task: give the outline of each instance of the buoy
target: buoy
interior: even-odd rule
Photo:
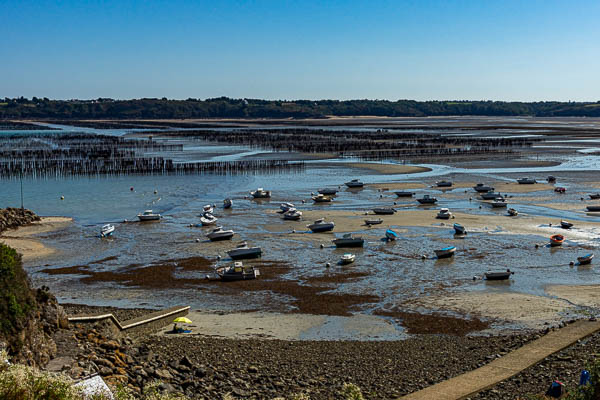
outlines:
[[[328,262],[327,264],[326,262],[326,266],[325,264],[326,268],[330,268],[331,264]]]
[[[483,207],[480,205],[479,208],[480,209]]]
[[[125,223],[128,222],[127,218],[126,220],[125,218],[123,222]]]
[[[393,202],[394,205],[397,205],[397,202]]]
[[[302,204],[305,204],[305,200],[302,200]]]
[[[552,225],[552,223],[549,223],[550,228]]]
[[[574,264],[574,262],[572,261],[568,264],[571,266],[575,265]]]
[[[472,201],[472,198],[470,196],[469,201]]]
[[[291,233],[294,233],[295,235],[296,231],[295,229],[291,231],[293,232]]]
[[[422,255],[421,257],[422,259],[426,259],[428,257],[426,255]]]
[[[200,241],[200,239],[198,238],[196,238],[196,242],[199,243]]]
[[[60,196],[62,197],[59,199],[64,200],[64,196]]]
[[[159,192],[156,190],[154,190],[154,194],[157,194]]]
[[[323,249],[324,248],[324,244],[320,244],[320,248]]]
[[[221,256],[219,254],[217,257],[217,260],[221,260]]]
[[[475,277],[474,275],[472,279],[474,280],[472,281],[474,281],[478,280],[477,279],[476,275]]]
[[[539,248],[539,244],[535,244],[535,248]]]
[[[380,194],[380,198],[383,198],[383,196],[384,195]]]
[[[134,191],[134,187],[130,187],[130,191]]]
[[[310,195],[313,196],[314,194],[314,192],[311,192]]]

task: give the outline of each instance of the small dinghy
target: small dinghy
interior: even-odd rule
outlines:
[[[550,246],[553,247],[562,245],[564,241],[564,236],[559,234],[555,234],[550,237]]]
[[[317,190],[320,195],[321,194],[329,196],[332,196],[337,194],[338,190],[334,188],[325,188]]]
[[[394,241],[400,237],[398,233],[391,229],[387,229],[385,233],[386,239],[392,241]]]
[[[340,263],[343,265],[350,264],[354,262],[356,257],[355,255],[350,253],[347,253],[341,256]]]
[[[492,191],[492,192],[496,189],[493,187],[491,187],[482,183],[478,183],[477,185],[473,187],[474,190],[479,193],[486,193]]]
[[[481,194],[481,198],[484,200],[494,200],[498,198],[502,198],[502,195],[498,193],[491,191],[490,192],[484,193]]]
[[[455,254],[456,248],[455,246],[450,246],[436,251],[434,251],[437,258],[439,259],[452,257]]]
[[[443,181],[445,180],[436,182],[436,186],[439,187],[450,187],[454,184],[450,181]]]
[[[253,191],[250,192],[250,195],[254,197],[253,198],[257,199],[262,198],[270,198],[271,196],[271,191],[266,191],[262,188],[257,188],[257,190]]]
[[[505,270],[507,271],[495,272],[486,272],[485,275],[485,279],[488,280],[505,280],[509,279],[512,274],[514,274],[514,272],[510,271],[510,269]]]
[[[209,213],[205,213],[201,218],[200,216],[200,221],[203,227],[204,226],[208,226],[216,224],[216,223],[218,219],[211,214]]]
[[[463,225],[456,223],[452,225],[454,229],[456,234],[460,235],[464,235],[467,234],[466,228]]]
[[[345,185],[349,188],[362,188],[364,185],[364,183],[357,179],[354,179],[350,181],[345,183]]]
[[[328,203],[333,201],[332,197],[321,194],[316,195],[318,196],[313,196],[312,198],[313,202],[318,203]]]
[[[107,237],[112,236],[115,230],[115,226],[111,224],[106,224],[102,226],[101,231],[101,237]]]
[[[503,208],[507,207],[507,203],[504,198],[498,198],[494,200],[493,200],[491,204],[493,208]]]
[[[377,215],[392,215],[397,211],[393,208],[389,207],[390,208],[385,207],[383,208],[374,208],[372,211]]]
[[[295,208],[295,206],[293,203],[289,203],[285,202],[287,203],[281,203],[280,206],[280,213],[284,213],[290,210],[291,209]]]
[[[302,212],[297,210],[294,207],[283,214],[283,219],[286,220],[292,220],[296,221],[300,219],[302,216]]]
[[[516,181],[520,184],[534,184],[538,182],[535,179],[531,178],[521,178]]]
[[[596,193],[598,194],[591,194],[587,195],[591,198],[589,199],[600,199],[600,193]]]
[[[214,229],[210,233],[206,234],[210,241],[215,241],[230,240],[234,235],[235,234],[233,230],[224,230],[219,226]]]
[[[553,176],[548,176],[547,178],[547,182],[551,183],[556,182],[556,178]]]
[[[342,238],[337,238],[332,241],[335,245],[335,246],[339,248],[344,247],[363,247],[364,243],[364,239],[362,237],[358,236],[354,237],[351,233],[347,233],[342,236]]]
[[[508,214],[511,216],[516,216],[518,215],[518,211],[517,210],[513,208],[509,208],[508,210]]]
[[[215,271],[222,281],[234,281],[256,279],[256,277],[260,275],[260,273],[258,269],[251,266],[243,266],[242,262],[235,262],[234,265],[217,268]]]
[[[442,219],[446,220],[451,218],[452,214],[449,210],[448,208],[441,208],[437,214],[436,217],[438,219]]]
[[[600,206],[587,206],[587,211],[592,212],[600,212]]]
[[[202,215],[211,214],[214,212],[213,207],[209,204],[204,206],[203,207],[203,211]]]
[[[367,219],[365,220],[365,224],[371,226],[371,225],[375,225],[383,223],[383,219],[379,218],[381,219]]]
[[[141,221],[153,221],[160,220],[161,216],[160,214],[156,213],[156,214],[151,210],[146,210],[142,213],[137,215],[138,219]]]
[[[333,231],[335,225],[333,221],[331,222],[325,222],[324,219],[319,219],[317,220],[311,224],[307,225],[307,227],[314,233]]]
[[[235,249],[227,251],[227,253],[233,260],[239,259],[243,259],[256,258],[262,256],[262,251],[260,247],[249,247],[246,242],[241,242]]]
[[[223,202],[223,208],[226,209],[230,209],[232,206],[232,200],[230,198],[226,198]]]
[[[560,224],[562,229],[571,229],[569,228],[573,227],[573,223],[567,222],[569,221],[561,220]]]
[[[583,265],[590,264],[593,258],[594,258],[594,254],[587,254],[587,255],[579,257],[577,257],[577,259],[580,265]]]
[[[438,200],[434,197],[429,196],[431,195],[425,195],[421,198],[417,199],[417,201],[421,204],[435,204],[437,201]]]
[[[566,193],[566,188],[564,187],[556,187],[554,190],[554,192],[560,193],[562,194]]]
[[[393,193],[395,193],[397,197],[410,197],[414,196],[415,193],[414,192],[406,191],[397,191]]]

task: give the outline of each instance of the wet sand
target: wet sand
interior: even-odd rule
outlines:
[[[387,175],[394,174],[410,174],[414,173],[427,172],[432,170],[430,168],[412,165],[389,164],[377,163],[348,163],[346,164],[340,164],[340,166],[346,166],[351,168],[355,168],[366,169],[375,172],[379,174]]]
[[[587,307],[600,307],[600,285],[550,285],[546,287],[546,293],[552,296],[556,296],[556,297],[577,305]]]
[[[56,250],[44,245],[36,235],[58,230],[65,228],[72,223],[72,219],[65,217],[42,217],[41,221],[33,223],[29,225],[6,231],[0,236],[0,241],[13,248],[22,255],[25,262],[42,259],[56,253]]]

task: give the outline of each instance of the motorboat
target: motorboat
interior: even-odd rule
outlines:
[[[482,183],[478,183],[473,188],[476,192],[481,193],[493,192],[495,189],[496,188],[486,185],[485,185]]]
[[[332,202],[332,197],[321,194],[319,194],[317,195],[312,197],[312,199],[315,203],[319,203]]]
[[[534,184],[538,182],[535,179],[531,178],[529,178],[525,177],[525,178],[516,179],[519,184]]]
[[[213,208],[210,204],[206,204],[208,205],[203,206],[203,215],[208,214],[206,213],[211,214],[214,212]]]
[[[455,254],[456,248],[455,246],[450,246],[436,251],[434,251],[437,258],[439,259],[452,257]]]
[[[234,235],[235,234],[233,230],[223,230],[221,226],[214,228],[210,233],[206,234],[210,241],[215,241],[230,240]]]
[[[280,213],[284,213],[290,210],[291,209],[295,208],[295,206],[293,203],[289,203],[287,202],[285,203],[281,203],[280,206]]]
[[[400,237],[398,233],[391,229],[387,229],[385,233],[386,239],[389,240],[394,241]]]
[[[564,187],[556,187],[554,190],[554,192],[560,193],[562,194],[566,193],[566,188]]]
[[[592,253],[585,255],[586,256],[577,257],[577,259],[580,265],[583,265],[590,264],[593,258],[594,258],[594,254],[590,254]]]
[[[594,212],[600,212],[600,206],[587,206],[587,211]]]
[[[335,225],[333,221],[331,222],[325,222],[324,219],[319,219],[308,225],[307,226],[311,231],[315,233],[332,231],[333,230]]]
[[[365,219],[365,224],[370,226],[371,225],[375,225],[383,223],[383,219],[379,218],[380,219]]]
[[[362,188],[364,185],[364,183],[357,179],[354,179],[350,181],[345,183],[345,185],[349,188]]]
[[[436,216],[437,219],[446,219],[446,220],[451,218],[452,214],[448,208],[441,208]]]
[[[561,228],[566,229],[571,229],[569,228],[573,227],[573,223],[567,222],[569,221],[561,220],[560,222]]]
[[[595,193],[597,194],[591,194],[587,195],[591,198],[589,199],[600,199],[600,193]]]
[[[547,182],[551,183],[556,182],[556,178],[553,176],[548,176],[547,178]]]
[[[504,198],[498,198],[494,200],[493,200],[491,204],[493,208],[503,208],[507,207],[507,203],[508,204]]]
[[[222,281],[232,281],[247,280],[256,279],[256,277],[260,275],[259,269],[255,268],[252,266],[243,266],[242,262],[237,261],[233,265],[217,268],[215,271]]]
[[[223,202],[223,208],[226,209],[230,209],[232,206],[232,200],[230,198],[226,198]]]
[[[564,236],[559,234],[555,234],[550,237],[550,246],[553,247],[562,245],[564,241]]]
[[[396,191],[393,193],[395,193],[397,197],[411,197],[415,195],[415,192],[405,191]]]
[[[510,271],[510,269],[505,270],[507,271],[493,272],[486,272],[485,275],[485,279],[488,280],[505,280],[509,279],[512,274],[514,274],[514,272]]]
[[[205,213],[204,215],[200,217],[200,221],[203,227],[204,226],[208,226],[216,224],[216,223],[218,219],[211,214],[209,213]]]
[[[296,221],[300,219],[302,216],[302,212],[297,210],[294,207],[283,214],[283,219],[286,220],[292,220]]]
[[[271,196],[271,191],[266,191],[262,188],[257,188],[257,190],[253,191],[250,192],[250,196],[251,194],[255,199],[264,198],[270,198]]]
[[[394,208],[390,207],[384,207],[380,208],[374,208],[372,211],[377,215],[393,215],[396,211]]]
[[[354,236],[350,233],[346,233],[340,238],[335,239],[332,241],[336,246],[337,247],[362,247],[364,244],[364,240],[362,237],[358,236]]]
[[[456,223],[452,225],[454,229],[456,234],[461,235],[467,234],[466,228],[463,225]]]
[[[354,262],[356,257],[355,255],[350,253],[347,253],[341,256],[340,263],[343,265],[349,264]]]
[[[498,198],[502,198],[503,197],[501,194],[491,191],[489,192],[483,193],[481,194],[481,198],[484,200],[494,200]]]
[[[446,181],[442,180],[444,181],[437,181],[436,184],[437,187],[450,187],[454,184],[450,181]]]
[[[115,230],[115,226],[111,224],[106,224],[102,226],[101,231],[101,237],[107,237],[112,236]]]
[[[516,216],[518,215],[518,211],[517,210],[513,208],[509,208],[508,210],[508,214],[511,216]]]
[[[338,191],[336,188],[322,188],[324,189],[319,189],[318,192],[320,194],[331,196],[336,195]]]
[[[243,259],[256,258],[262,256],[262,251],[260,247],[249,247],[246,242],[241,242],[235,249],[227,251],[227,253],[233,260],[239,259]]]
[[[425,195],[421,198],[417,199],[417,201],[421,204],[435,204],[437,201],[438,200],[434,197],[429,196],[431,195]]]
[[[160,220],[161,216],[160,214],[156,213],[156,214],[151,210],[146,210],[142,213],[137,215],[138,219],[141,221],[153,221]]]

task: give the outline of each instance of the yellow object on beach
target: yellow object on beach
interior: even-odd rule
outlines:
[[[173,320],[174,323],[191,323],[193,322],[189,319],[185,317],[179,317]]]

